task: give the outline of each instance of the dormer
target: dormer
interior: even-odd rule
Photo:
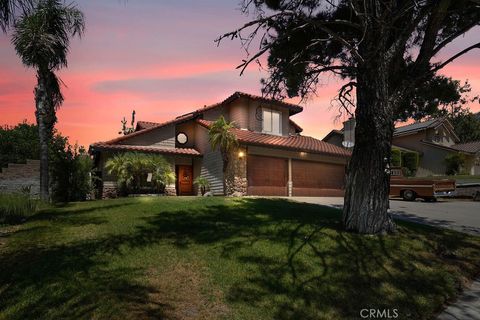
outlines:
[[[248,130],[272,135],[287,136],[291,134],[298,134],[303,130],[297,125],[292,125],[290,121],[290,116],[300,112],[304,109],[297,105],[287,103],[279,101],[237,92],[227,100],[225,111],[230,121],[234,121],[235,125],[240,129]]]

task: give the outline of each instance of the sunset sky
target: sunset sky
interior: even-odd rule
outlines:
[[[248,19],[238,11],[239,0],[177,0],[173,1],[143,0],[85,0],[77,2],[80,9],[85,13],[87,29],[83,39],[73,39],[69,61],[69,67],[59,74],[68,87],[63,89],[66,101],[59,111],[57,128],[72,141],[87,146],[93,142],[117,137],[123,115],[129,118],[132,108],[136,110],[138,120],[161,122],[203,106],[221,101],[236,90],[260,95],[259,79],[266,74],[253,64],[241,78],[235,68],[245,56],[237,41],[226,41],[218,48],[213,41],[218,36],[239,26]],[[8,35],[0,34],[0,125],[13,125],[25,119],[34,123],[34,109],[33,90],[36,81],[34,71],[24,68],[14,51]],[[330,101],[334,96],[339,84],[334,78],[325,78],[316,98],[304,104],[304,112],[292,118],[304,128],[304,134],[321,138],[333,128],[342,126],[334,121],[337,111],[330,108]],[[473,88],[473,94],[480,94],[480,49],[471,52],[444,69],[443,74],[462,80],[468,79]],[[439,58],[450,56],[470,44],[480,41],[480,29],[476,28],[448,47]],[[476,104],[470,107],[477,112],[480,107]]]

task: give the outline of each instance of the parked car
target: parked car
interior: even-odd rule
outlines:
[[[455,180],[449,179],[414,178],[410,178],[404,177],[403,172],[401,168],[391,168],[390,191],[390,196],[401,197],[407,201],[413,201],[417,198],[422,198],[426,201],[436,201],[437,198],[442,197],[450,197],[455,194],[456,184]]]

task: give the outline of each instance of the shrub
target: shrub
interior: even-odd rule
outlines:
[[[391,154],[391,166],[394,167],[401,167],[402,165],[402,154],[400,150],[398,149],[392,149]]]
[[[0,194],[0,222],[1,224],[5,223],[9,224],[18,223],[23,221],[30,216],[32,216],[38,210],[39,202],[38,200],[32,199],[27,194],[21,193],[16,193],[12,194]]]
[[[119,189],[127,193],[139,193],[146,187],[162,193],[167,185],[175,182],[175,175],[169,162],[163,157],[158,155],[154,155],[132,152],[118,154],[108,160],[105,166],[109,173],[116,176]],[[151,182],[146,181],[149,174],[152,174]]]
[[[448,154],[445,158],[446,172],[447,175],[452,175],[459,174],[462,169],[462,167],[464,167],[466,159],[464,154],[456,153],[450,153],[452,154]]]
[[[413,176],[415,175],[418,168],[419,158],[419,156],[417,152],[403,152],[402,155],[402,161],[403,167],[407,169],[405,172],[407,176]]]
[[[206,178],[202,176],[198,176],[194,181],[194,185],[195,183],[200,189],[202,197],[210,187],[210,183],[209,182]]]
[[[64,142],[57,138],[57,146],[54,147],[55,152],[52,152],[50,162],[50,171],[52,196],[52,200],[56,202],[85,201],[92,190],[91,173],[93,165],[92,161],[84,148],[77,145],[71,146],[65,138]]]

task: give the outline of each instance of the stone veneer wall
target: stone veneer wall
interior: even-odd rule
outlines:
[[[236,151],[232,152],[226,174],[226,189],[227,195],[234,196],[245,196],[247,193],[247,152],[245,147],[239,147]],[[239,156],[240,152],[242,152],[243,156]]]
[[[8,164],[8,168],[3,168],[0,174],[0,192],[10,193],[15,192],[19,192],[26,188],[30,188],[30,195],[33,197],[39,197],[40,181],[40,160],[27,160],[26,164]]]

